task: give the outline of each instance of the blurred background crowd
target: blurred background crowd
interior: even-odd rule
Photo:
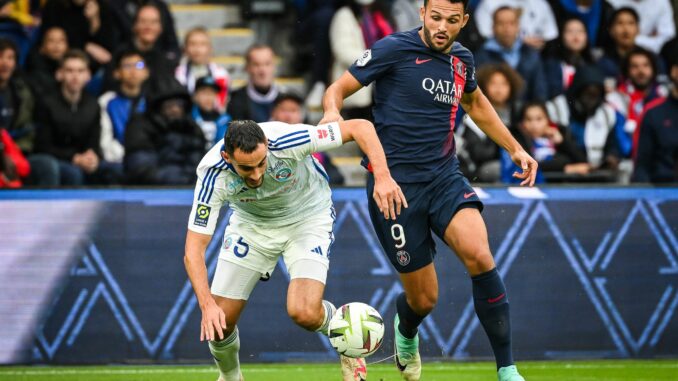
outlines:
[[[206,151],[222,138],[232,119],[275,120],[291,123],[316,123],[322,118],[322,92],[376,41],[392,33],[421,26],[419,11],[422,1],[400,0],[234,0],[203,2],[192,0],[0,0],[0,187],[38,187],[136,185],[191,185],[196,181],[195,168]],[[539,182],[665,183],[678,181],[678,42],[673,3],[669,0],[470,0],[468,11],[472,17],[457,40],[474,52],[479,85],[512,133],[540,163]],[[459,113],[454,134],[464,173],[475,183],[512,183],[513,164],[471,119]],[[316,157],[327,169],[334,184],[361,185],[366,177],[355,145]],[[344,118],[371,118],[372,87],[366,87],[345,102]]]

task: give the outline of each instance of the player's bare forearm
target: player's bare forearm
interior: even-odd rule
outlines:
[[[343,142],[355,141],[368,158],[371,165],[375,183],[373,196],[379,209],[384,215],[385,218],[395,220],[400,213],[402,207],[407,208],[407,201],[401,189],[391,176],[383,148],[380,142],[373,124],[370,121],[357,119],[339,122]]]
[[[323,97],[323,104],[324,116],[320,123],[320,124],[342,120],[339,114],[343,106],[344,99],[348,97],[360,89],[363,86],[347,70],[338,80],[328,87]]]
[[[473,120],[492,140],[511,154],[523,149],[511,134],[499,117],[489,101],[479,88],[473,92],[464,94],[462,98],[462,106]]]
[[[186,238],[184,262],[187,273],[192,285],[201,309],[207,305],[214,302],[209,288],[207,271],[205,263],[205,252],[212,236],[194,232],[189,229]]]

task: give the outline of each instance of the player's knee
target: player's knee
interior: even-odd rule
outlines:
[[[293,321],[298,325],[308,330],[313,330],[317,328],[322,322],[322,317],[319,313],[319,309],[314,308],[310,305],[289,305],[288,308],[288,314]]]
[[[414,312],[421,316],[425,316],[429,314],[434,308],[438,300],[438,296],[437,292],[424,292],[411,299],[412,305],[410,306]]]
[[[469,273],[474,275],[484,273],[491,270],[495,267],[495,263],[490,250],[486,247],[477,247],[465,253],[462,257],[462,259],[466,268]]]

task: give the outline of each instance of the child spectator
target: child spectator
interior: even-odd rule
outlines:
[[[33,50],[27,60],[26,71],[30,74],[29,78],[31,86],[37,94],[52,94],[58,91],[59,84],[56,80],[55,75],[61,61],[69,48],[67,37],[65,32],[61,27],[55,26],[45,31],[43,39],[39,49]]]
[[[458,154],[462,170],[472,181],[489,182],[499,181],[499,153],[497,145],[476,125],[470,117],[464,117],[463,123],[455,133],[457,141]],[[486,65],[478,70],[476,74],[479,86],[497,112],[504,124],[510,126],[517,107],[517,99],[523,88],[524,82],[518,73],[504,63]]]
[[[145,113],[135,115],[130,121],[125,133],[125,150],[124,167],[129,182],[133,184],[158,185],[188,185],[196,182],[196,168],[206,151],[206,142],[202,130],[190,117],[191,99],[184,87],[173,78],[167,81],[160,82],[157,91],[149,96],[148,105]]]
[[[223,88],[210,76],[199,78],[194,84],[193,102],[194,104],[191,113],[192,118],[200,127],[205,137],[208,149],[223,139],[231,119],[229,115],[222,112],[218,105],[218,99]]]
[[[116,59],[114,77],[119,83],[118,90],[105,93],[98,100],[101,111],[101,132],[100,145],[103,158],[109,162],[122,165],[124,154],[124,138],[127,125],[133,115],[146,112],[146,97],[143,91],[143,85],[150,75],[140,52],[133,50],[129,50],[120,54]]]
[[[187,32],[184,42],[184,55],[176,69],[175,74],[178,81],[183,85],[187,87],[189,94],[193,94],[195,90],[196,80],[202,77],[210,77],[219,87],[218,96],[216,100],[216,105],[221,112],[225,111],[228,98],[229,80],[229,75],[226,69],[222,66],[211,61],[212,55],[212,48],[210,36],[205,28],[201,27],[196,27]]]
[[[580,20],[576,18],[572,18],[565,21],[558,39],[548,44],[544,51],[546,58],[544,63],[546,82],[547,80],[547,98],[551,99],[559,95],[564,94],[571,84],[578,67],[585,65],[590,65],[594,63],[593,57],[591,51],[585,24]]]
[[[550,124],[545,104],[535,102],[526,104],[521,111],[518,119],[517,128],[511,130],[516,139],[539,163],[538,181],[542,183],[549,173],[559,173],[585,175],[589,173],[591,167],[586,161],[585,154],[577,146],[568,130],[563,127]],[[506,151],[502,150],[501,158],[502,168],[502,182],[509,183],[519,183],[512,175],[515,171],[519,171]]]

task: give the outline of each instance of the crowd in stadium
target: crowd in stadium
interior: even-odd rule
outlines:
[[[310,63],[298,75],[306,77],[306,95],[289,92],[276,82],[276,48],[259,42],[245,51],[247,85],[235,89],[227,70],[213,60],[210,32],[199,26],[185,32],[180,42],[168,4],[162,0],[0,0],[0,187],[47,187],[97,185],[194,185],[196,166],[206,151],[223,137],[231,119],[251,119],[258,122],[278,120],[290,123],[310,122],[307,111],[320,109],[323,91],[376,41],[396,31],[419,27],[419,0],[288,0],[295,17],[292,47],[311,54]],[[678,46],[673,8],[669,0],[469,0],[470,20],[457,40],[475,53],[477,81],[507,127],[540,164],[539,182],[674,182],[678,180]],[[513,162],[461,111],[454,126],[457,151],[464,172],[473,182],[512,182]],[[367,86],[346,101],[343,118],[371,118],[372,89]],[[327,155],[318,156],[336,185],[344,180]]]

